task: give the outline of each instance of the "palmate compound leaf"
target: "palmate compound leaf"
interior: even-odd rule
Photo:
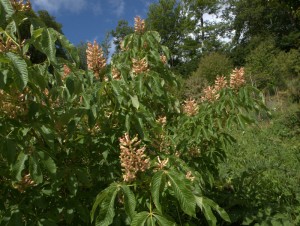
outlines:
[[[110,225],[113,221],[113,219],[115,215],[114,205],[116,196],[120,189],[120,188],[119,184],[113,182],[110,186],[102,191],[97,195],[96,200],[92,208],[91,215],[91,220],[93,223],[95,215],[95,212],[98,207],[100,207],[100,211],[99,214],[96,219],[96,225],[103,226]]]
[[[185,185],[183,181],[179,179],[177,174],[174,172],[168,172],[167,175],[168,179],[171,184],[171,189],[173,189],[175,197],[178,199],[180,206],[183,211],[190,216],[195,217],[196,215],[195,211],[196,207],[196,200],[194,195]]]
[[[16,76],[16,82],[20,90],[23,90],[26,86],[28,82],[28,74],[27,65],[24,59],[23,59],[19,56],[11,52],[8,52],[6,55],[11,61],[15,70]]]
[[[168,219],[164,216],[154,212],[152,213],[144,211],[135,215],[135,216],[131,224],[131,226],[149,226],[147,225],[153,226],[157,225],[162,226],[176,226],[176,223],[173,221]]]
[[[151,185],[151,193],[153,201],[157,209],[160,213],[162,213],[162,209],[161,205],[159,201],[160,197],[160,195],[165,185],[166,180],[166,176],[165,172],[161,170],[161,171],[156,172],[152,178]]]
[[[225,212],[225,210],[220,207],[220,206],[210,199],[209,199],[205,197],[201,197],[195,196],[196,202],[198,206],[199,206],[205,217],[209,225],[212,226],[216,225],[217,221],[216,217],[215,216],[212,211],[212,209],[216,211],[220,216],[222,219],[228,222],[231,222],[229,215]]]

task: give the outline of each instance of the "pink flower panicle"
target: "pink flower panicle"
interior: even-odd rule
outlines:
[[[88,69],[92,70],[97,78],[98,76],[99,78],[99,74],[102,69],[106,66],[106,60],[103,55],[103,51],[96,41],[95,40],[93,44],[89,42],[87,44],[87,48],[86,52],[87,56],[87,63]]]
[[[149,71],[149,67],[148,63],[145,58],[144,58],[140,60],[134,59],[132,59],[132,71],[134,74],[138,74]]]
[[[219,97],[218,93],[217,95],[217,90],[213,87],[211,86],[206,87],[203,91],[203,95],[204,94],[201,98],[202,103],[203,102],[206,101],[212,102],[218,99]]]
[[[141,34],[144,33],[145,29],[145,21],[143,20],[138,16],[134,18],[135,23],[134,27],[135,31],[135,33]]]
[[[165,55],[161,55],[160,58],[161,62],[164,64],[168,63],[167,62],[167,57]]]
[[[141,142],[138,138],[137,135],[132,139],[130,139],[129,135],[130,134],[126,133],[123,137],[119,138],[120,146],[120,157],[121,165],[123,173],[123,177],[124,181],[129,182],[130,182],[136,179],[136,175],[139,171],[143,172],[149,168],[150,166],[150,158],[144,153],[146,149],[145,145],[144,147],[139,147]]]
[[[112,78],[115,80],[120,80],[121,78],[121,74],[119,70],[117,68],[113,67],[112,70],[111,74],[112,72]]]
[[[161,160],[159,156],[157,156],[158,161],[156,163],[156,169],[155,167],[154,172],[159,171],[157,170],[162,170],[166,167],[169,160],[169,158],[165,159],[166,160]]]
[[[193,116],[197,114],[198,112],[198,106],[195,100],[196,99],[188,99],[190,100],[185,100],[183,106],[183,112],[189,116]]]
[[[63,67],[63,71],[64,75],[63,73],[63,79],[65,79],[71,72],[71,70],[65,63]]]
[[[215,83],[214,88],[216,91],[217,92],[218,92],[223,89],[227,87],[227,81],[225,77],[223,76],[219,76],[215,79]]]
[[[242,66],[242,68],[233,70],[233,72],[230,76],[230,87],[233,89],[238,89],[245,84],[244,72],[244,68]]]
[[[13,7],[18,11],[27,11],[31,9],[31,5],[30,0],[26,0],[25,4],[23,0],[10,0]]]

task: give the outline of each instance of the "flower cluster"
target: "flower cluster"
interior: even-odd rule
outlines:
[[[119,70],[117,68],[113,67],[112,70],[111,74],[112,72],[112,78],[116,80],[120,80],[121,78],[121,74]]]
[[[225,77],[223,76],[219,76],[215,79],[215,83],[214,88],[216,91],[217,92],[227,87],[227,81]]]
[[[155,121],[157,122],[163,126],[165,126],[167,122],[166,116],[159,116],[159,118]]]
[[[22,180],[19,182],[13,185],[14,188],[18,190],[22,193],[26,191],[25,190],[29,187],[35,186],[36,185],[34,181],[31,178],[30,174],[25,174],[27,175],[23,176]]]
[[[3,113],[9,117],[11,118],[15,118],[18,116],[27,114],[28,110],[27,102],[25,100],[25,94],[18,91],[12,92],[15,95],[11,95],[7,93],[0,89],[0,114]],[[27,92],[27,90],[24,91]]]
[[[230,76],[230,87],[233,89],[237,89],[244,85],[245,83],[244,72],[244,68],[237,69],[237,67]]]
[[[121,154],[120,152],[120,157],[121,165],[123,173],[123,180],[129,182],[135,180],[137,172],[141,171],[142,173],[150,167],[150,160],[144,152],[145,152],[145,146],[141,147],[139,147],[141,142],[138,138],[137,135],[132,139],[130,139],[129,134],[125,133],[124,137],[119,138],[120,146]]]
[[[71,73],[71,69],[65,64],[64,63],[63,70],[64,74],[63,75],[63,79],[64,79]]]
[[[144,57],[143,59],[139,60],[135,59],[132,59],[132,72],[135,74],[139,74],[144,72],[149,71],[149,67],[148,63]]]
[[[203,90],[203,97],[202,95],[201,100],[202,102],[207,101],[212,102],[218,99],[219,97],[218,93],[217,95],[217,89],[216,91],[215,87],[209,86],[207,87]]]
[[[191,170],[190,172],[189,170],[186,175],[186,178],[191,181],[193,182],[195,178],[192,174]]]
[[[1,36],[0,37],[0,53],[2,53],[12,51],[16,51],[17,49],[17,47],[9,37],[6,42],[3,40]]]
[[[11,3],[14,8],[18,11],[26,11],[31,9],[31,5],[30,0],[26,0],[25,4],[23,0],[11,0]]]
[[[157,170],[161,170],[166,167],[169,160],[169,158],[165,159],[166,160],[161,160],[159,156],[157,156],[158,162],[156,162],[156,169],[155,167],[154,172],[159,171]]]
[[[160,58],[161,62],[164,64],[168,63],[167,62],[167,57],[165,55],[161,55]]]
[[[88,69],[92,70],[94,73],[96,77],[98,77],[100,72],[106,65],[106,60],[103,55],[103,51],[101,47],[98,45],[96,41],[95,40],[93,44],[89,42],[88,41],[86,53],[87,55],[87,63]]]
[[[197,114],[198,112],[198,106],[195,100],[196,99],[190,99],[185,101],[184,100],[183,108],[183,112],[189,116],[193,116]]]
[[[135,29],[135,33],[139,33],[140,34],[144,33],[145,29],[145,21],[143,20],[138,16],[134,18],[135,23],[134,28]]]

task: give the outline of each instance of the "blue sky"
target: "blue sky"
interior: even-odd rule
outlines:
[[[83,41],[83,42],[96,40],[100,43],[104,38],[106,33],[116,27],[119,20],[124,19],[128,21],[132,26],[134,22],[134,17],[138,15],[145,19],[147,13],[148,7],[151,3],[157,2],[157,0],[31,0],[34,10],[46,10],[57,19],[55,20],[63,25],[63,31],[67,38],[75,45]]]

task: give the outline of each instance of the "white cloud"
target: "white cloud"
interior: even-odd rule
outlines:
[[[96,3],[92,3],[91,7],[92,5],[92,10],[95,16],[96,15],[101,15],[103,12],[101,4],[98,2]]]
[[[114,8],[113,9],[114,14],[118,15],[116,16],[121,16],[124,12],[125,7],[125,3],[124,0],[109,0],[110,5]]]
[[[110,63],[111,62],[112,56],[115,52],[116,50],[116,46],[113,41],[114,41],[113,37],[110,41],[109,55],[107,61],[107,63]]]
[[[32,0],[33,7],[39,9],[43,9],[53,13],[53,12],[57,12],[61,10],[67,10],[71,12],[78,12],[85,8],[86,6],[87,1],[85,0]]]

